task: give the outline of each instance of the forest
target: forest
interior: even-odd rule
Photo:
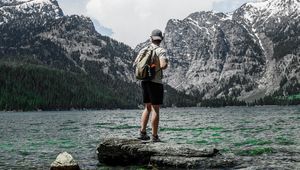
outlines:
[[[55,68],[51,68],[45,65],[25,63],[22,62],[0,61],[0,110],[9,111],[53,110],[88,109],[138,109],[142,104],[141,88],[139,87],[139,83],[129,82],[114,79],[110,76],[101,72],[92,74],[68,71]],[[199,96],[188,95],[183,92],[178,91],[167,85],[165,85],[164,107],[214,107],[237,106],[272,105],[296,105],[300,104],[300,94],[297,90],[299,86],[289,87],[290,95],[283,95],[283,91],[278,91],[272,95],[266,96],[252,102],[248,102],[240,101],[232,97],[225,97],[214,99],[203,99]]]
[[[72,108],[77,109],[87,108],[92,109],[128,108],[133,108],[136,103],[132,100],[127,100],[125,95],[115,95],[116,92],[100,83],[95,81],[87,75],[72,73],[60,70],[52,69],[42,66],[25,64],[5,63],[0,65],[0,110],[47,110],[67,110]]]
[[[20,111],[43,110],[59,110],[82,109],[137,109],[142,103],[141,89],[140,89],[138,84],[125,82],[121,80],[116,80],[107,75],[99,73],[97,77],[82,73],[76,73],[47,67],[42,65],[8,62],[0,62],[0,110],[9,111]],[[173,107],[171,106],[185,107],[196,106],[196,100],[192,97],[177,91],[167,85],[164,100],[164,107]]]

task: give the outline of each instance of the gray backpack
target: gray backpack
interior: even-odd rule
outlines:
[[[151,46],[148,46],[147,49],[146,49],[138,60],[136,65],[135,74],[137,79],[140,80],[149,80],[147,81],[154,79],[156,73],[155,69],[155,65],[153,65],[155,58],[158,57],[155,52],[156,48],[151,48]]]

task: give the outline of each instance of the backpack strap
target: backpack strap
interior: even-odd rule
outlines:
[[[156,47],[153,49],[151,49],[152,54],[151,55],[151,59],[153,60],[154,56],[153,54],[155,53],[155,50],[159,48],[159,47],[160,46]],[[163,72],[162,74],[163,70],[160,68],[156,71],[154,72],[156,73],[161,72],[161,80],[163,77]],[[159,58],[157,55],[158,59],[159,60]],[[151,46],[150,44],[149,47]],[[160,62],[161,61],[159,61],[159,62]],[[152,61],[152,62],[153,62],[153,61]]]
[[[134,66],[143,59],[146,55],[149,49],[149,47],[147,47],[143,52],[143,53],[138,55],[134,62],[133,66]]]
[[[151,63],[155,62],[154,61],[154,56],[156,52],[154,51],[160,47],[156,47],[152,49],[151,50]],[[148,48],[151,48],[151,46],[150,44]]]

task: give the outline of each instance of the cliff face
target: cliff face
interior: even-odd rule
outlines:
[[[217,14],[210,12],[201,12],[192,14],[182,21],[176,20],[170,20],[166,28],[165,35],[165,47],[168,51],[171,59],[171,64],[169,69],[166,73],[167,81],[170,85],[180,90],[186,91],[189,93],[197,93],[201,96],[208,98],[227,96],[235,96],[240,95],[242,91],[251,90],[257,85],[257,81],[262,74],[265,64],[265,60],[257,42],[251,38],[247,31],[243,26],[232,20],[230,16],[221,13]]]
[[[118,79],[126,81],[133,81],[132,69],[131,64],[135,54],[131,48],[124,44],[103,36],[96,32],[92,22],[88,17],[74,15],[70,16],[64,16],[62,11],[55,0],[15,0],[13,1],[1,1],[0,6],[0,13],[2,14],[0,18],[0,31],[2,36],[0,38],[0,58],[4,60],[13,60],[38,64],[46,65],[52,68],[56,68],[74,72],[82,72],[94,75],[104,74],[109,76],[113,79]]]
[[[181,20],[172,19],[167,23],[163,45],[167,50],[170,60],[170,67],[165,73],[166,82],[171,86],[178,90],[205,98],[233,97],[237,97],[242,100],[251,101],[276,92],[284,95],[294,93],[300,90],[300,65],[300,43],[299,0],[269,0],[262,2],[245,4],[232,13],[196,12]],[[144,43],[136,47],[136,51],[146,44]]]
[[[300,83],[300,65],[299,67],[300,59],[300,24],[299,20],[300,8],[300,0],[269,0],[263,2],[246,4],[234,12],[233,18],[246,27],[251,35],[255,36],[259,42],[261,48],[266,59],[266,63],[265,70],[263,75],[258,83],[258,88],[248,95],[256,94],[262,91],[268,94],[278,91],[284,95],[295,93],[300,91],[299,85]]]

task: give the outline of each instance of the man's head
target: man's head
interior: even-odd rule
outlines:
[[[164,37],[163,38],[162,32],[158,29],[154,29],[156,30],[153,30],[150,37],[151,37],[151,41],[156,44],[160,44]]]

